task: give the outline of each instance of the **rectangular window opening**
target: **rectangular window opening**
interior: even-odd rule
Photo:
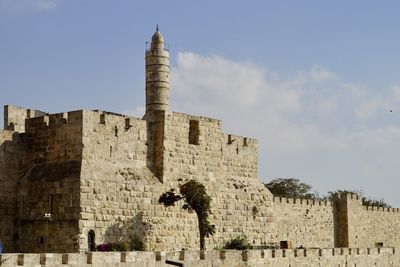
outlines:
[[[199,121],[197,120],[190,120],[189,125],[189,144],[198,145],[199,145],[199,138],[200,134],[199,125]]]
[[[105,114],[101,114],[100,117],[100,124],[105,124],[103,125],[107,124],[105,122]]]
[[[130,123],[130,118],[125,118],[125,130],[127,130],[131,128],[132,126]]]

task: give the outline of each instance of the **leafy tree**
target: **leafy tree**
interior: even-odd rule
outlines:
[[[181,209],[188,210],[193,210],[197,215],[200,238],[200,250],[205,250],[205,237],[209,237],[215,233],[215,226],[210,224],[208,219],[211,208],[211,197],[207,193],[204,185],[194,180],[191,180],[179,186],[180,194],[175,194],[174,189],[168,191],[163,193],[160,197],[158,202],[166,206],[174,206],[176,202],[183,199],[184,203]]]
[[[300,182],[300,180],[295,178],[277,178],[272,180],[272,181],[268,183],[263,183],[270,191],[273,195],[285,197],[298,198],[305,198],[314,199],[319,198],[318,193],[311,191],[313,187],[305,183]]]
[[[328,194],[327,198],[331,200],[333,200],[334,195],[339,194],[355,194],[362,198],[363,202],[363,205],[370,206],[381,207],[385,208],[389,208],[392,206],[383,200],[385,199],[373,199],[369,197],[365,196],[365,194],[360,190],[336,190],[334,191],[329,191]]]

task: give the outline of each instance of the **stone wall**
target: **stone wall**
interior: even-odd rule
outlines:
[[[348,224],[348,233],[349,247],[363,247],[386,246],[398,246],[400,243],[400,209],[394,208],[382,208],[366,206],[362,206],[362,201],[358,196],[351,194],[343,195],[340,197],[347,200]]]
[[[33,118],[46,115],[46,113],[42,111],[32,109],[28,109],[9,105],[5,106],[4,107],[4,130],[9,130],[19,132],[25,132],[25,120],[31,118]]]
[[[18,179],[21,174],[22,166],[23,163],[22,158],[23,152],[20,145],[20,139],[16,132],[4,130],[0,130],[0,204],[0,240],[3,240],[5,251],[13,251],[15,245],[14,240],[14,224],[16,212],[16,188]]]
[[[197,249],[199,245],[197,218],[195,214],[181,210],[182,202],[173,207],[166,208],[157,202],[162,193],[190,179],[196,179],[205,185],[212,200],[210,222],[216,226],[216,235],[206,239],[206,248],[221,247],[226,241],[239,236],[246,236],[252,246],[264,246],[291,240],[293,247],[339,247],[396,246],[400,243],[400,217],[397,209],[378,210],[362,206],[361,200],[351,195],[339,197],[333,203],[296,199],[274,198],[259,180],[257,172],[257,142],[253,139],[222,133],[220,120],[164,111],[150,112],[143,119],[102,111],[75,111],[25,119],[23,133],[4,130],[0,132],[0,198],[4,204],[0,208],[0,213],[5,219],[1,221],[0,237],[4,242],[6,251],[31,252],[47,251],[52,252],[88,251],[88,233],[93,230],[96,245],[104,242],[127,241],[137,238],[143,240],[146,250],[168,250]],[[14,112],[15,122],[21,120],[28,109],[8,108]]]
[[[185,180],[192,179],[197,179],[201,181],[216,181],[225,179],[228,177],[233,178],[237,177],[258,179],[258,169],[257,165],[258,159],[257,141],[253,139],[225,134],[221,131],[221,121],[214,119],[173,112],[166,114],[165,122],[164,161],[164,177],[167,177],[167,182],[170,181],[174,184],[178,178]],[[198,135],[197,142],[190,142],[190,134]],[[190,127],[196,121],[197,127]]]
[[[334,247],[334,209],[330,201],[320,201],[305,199],[298,199],[274,197],[274,223],[276,235],[274,237],[276,241],[281,241],[288,240],[292,241],[293,248],[302,246],[307,248],[314,247],[324,248],[327,247]]]
[[[125,239],[134,234],[147,238],[148,224],[148,219],[154,215],[156,196],[162,191],[160,182],[147,167],[147,135],[146,122],[137,118],[99,111],[85,111],[83,118],[83,155],[80,192],[81,198],[80,204],[81,208],[79,227],[80,231],[80,250],[88,250],[88,232],[93,229],[95,236],[95,241],[98,245],[103,242],[112,242]]]
[[[189,179],[196,179],[205,184],[213,200],[211,222],[216,225],[217,234],[208,240],[208,247],[220,246],[226,241],[239,235],[245,235],[256,245],[265,244],[272,236],[272,196],[264,186],[256,180],[257,159],[248,155],[257,150],[255,140],[247,139],[245,145],[242,137],[239,153],[236,145],[228,144],[228,136],[221,133],[219,121],[200,117],[192,117],[199,120],[200,132],[198,140],[199,144],[189,144],[189,134],[190,116],[181,114],[169,115],[165,124],[157,126],[148,122],[159,122],[148,117],[146,121],[126,116],[99,111],[95,112],[85,111],[83,118],[83,155],[81,181],[81,195],[80,250],[87,250],[88,232],[94,230],[97,243],[116,241],[137,235],[143,239],[148,250],[167,249],[198,248],[197,216],[179,209],[183,203],[179,203],[176,207],[166,208],[158,204],[158,199],[161,194],[179,183]],[[163,172],[161,178],[156,176],[148,162],[153,161],[155,157],[162,157],[159,163]],[[165,133],[163,143],[154,145],[157,141],[156,131],[155,127],[161,127]],[[246,158],[248,163],[239,164],[240,158]],[[234,142],[239,142],[238,136]],[[148,149],[162,151],[155,152]]]
[[[17,192],[17,217],[15,234],[17,241],[16,251],[22,251],[37,252],[41,251],[58,252],[62,251],[71,252],[78,250],[78,224],[80,208],[80,197],[79,193],[82,152],[82,111],[76,111],[67,113],[54,114],[28,119],[26,121],[25,133],[20,135],[25,137],[24,144],[27,149],[25,154],[26,172],[19,177]],[[50,217],[45,216],[50,213]]]
[[[6,254],[0,255],[0,266],[68,266],[72,267],[79,266],[89,266],[104,267],[109,266],[134,267],[150,267],[173,266],[165,263],[167,260],[187,266],[207,267],[212,266],[221,267],[264,266],[285,267],[289,266],[304,267],[311,267],[322,266],[326,267],[355,266],[368,266],[391,267],[397,266],[400,259],[398,255],[393,248],[356,248],[354,249],[314,249],[282,250],[262,250],[240,251],[226,250],[228,251],[205,251],[201,253],[197,251],[157,252],[98,252],[83,254]]]

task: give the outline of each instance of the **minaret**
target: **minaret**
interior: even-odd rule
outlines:
[[[145,60],[146,62],[146,114],[150,111],[157,111],[159,110],[168,111],[169,105],[169,52],[165,49],[164,44],[164,39],[162,35],[159,31],[157,26],[156,31],[152,37],[150,48],[146,52]]]

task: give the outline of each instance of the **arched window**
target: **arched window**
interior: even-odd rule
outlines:
[[[88,233],[88,250],[90,251],[94,251],[95,249],[95,232],[92,230],[91,229]]]

